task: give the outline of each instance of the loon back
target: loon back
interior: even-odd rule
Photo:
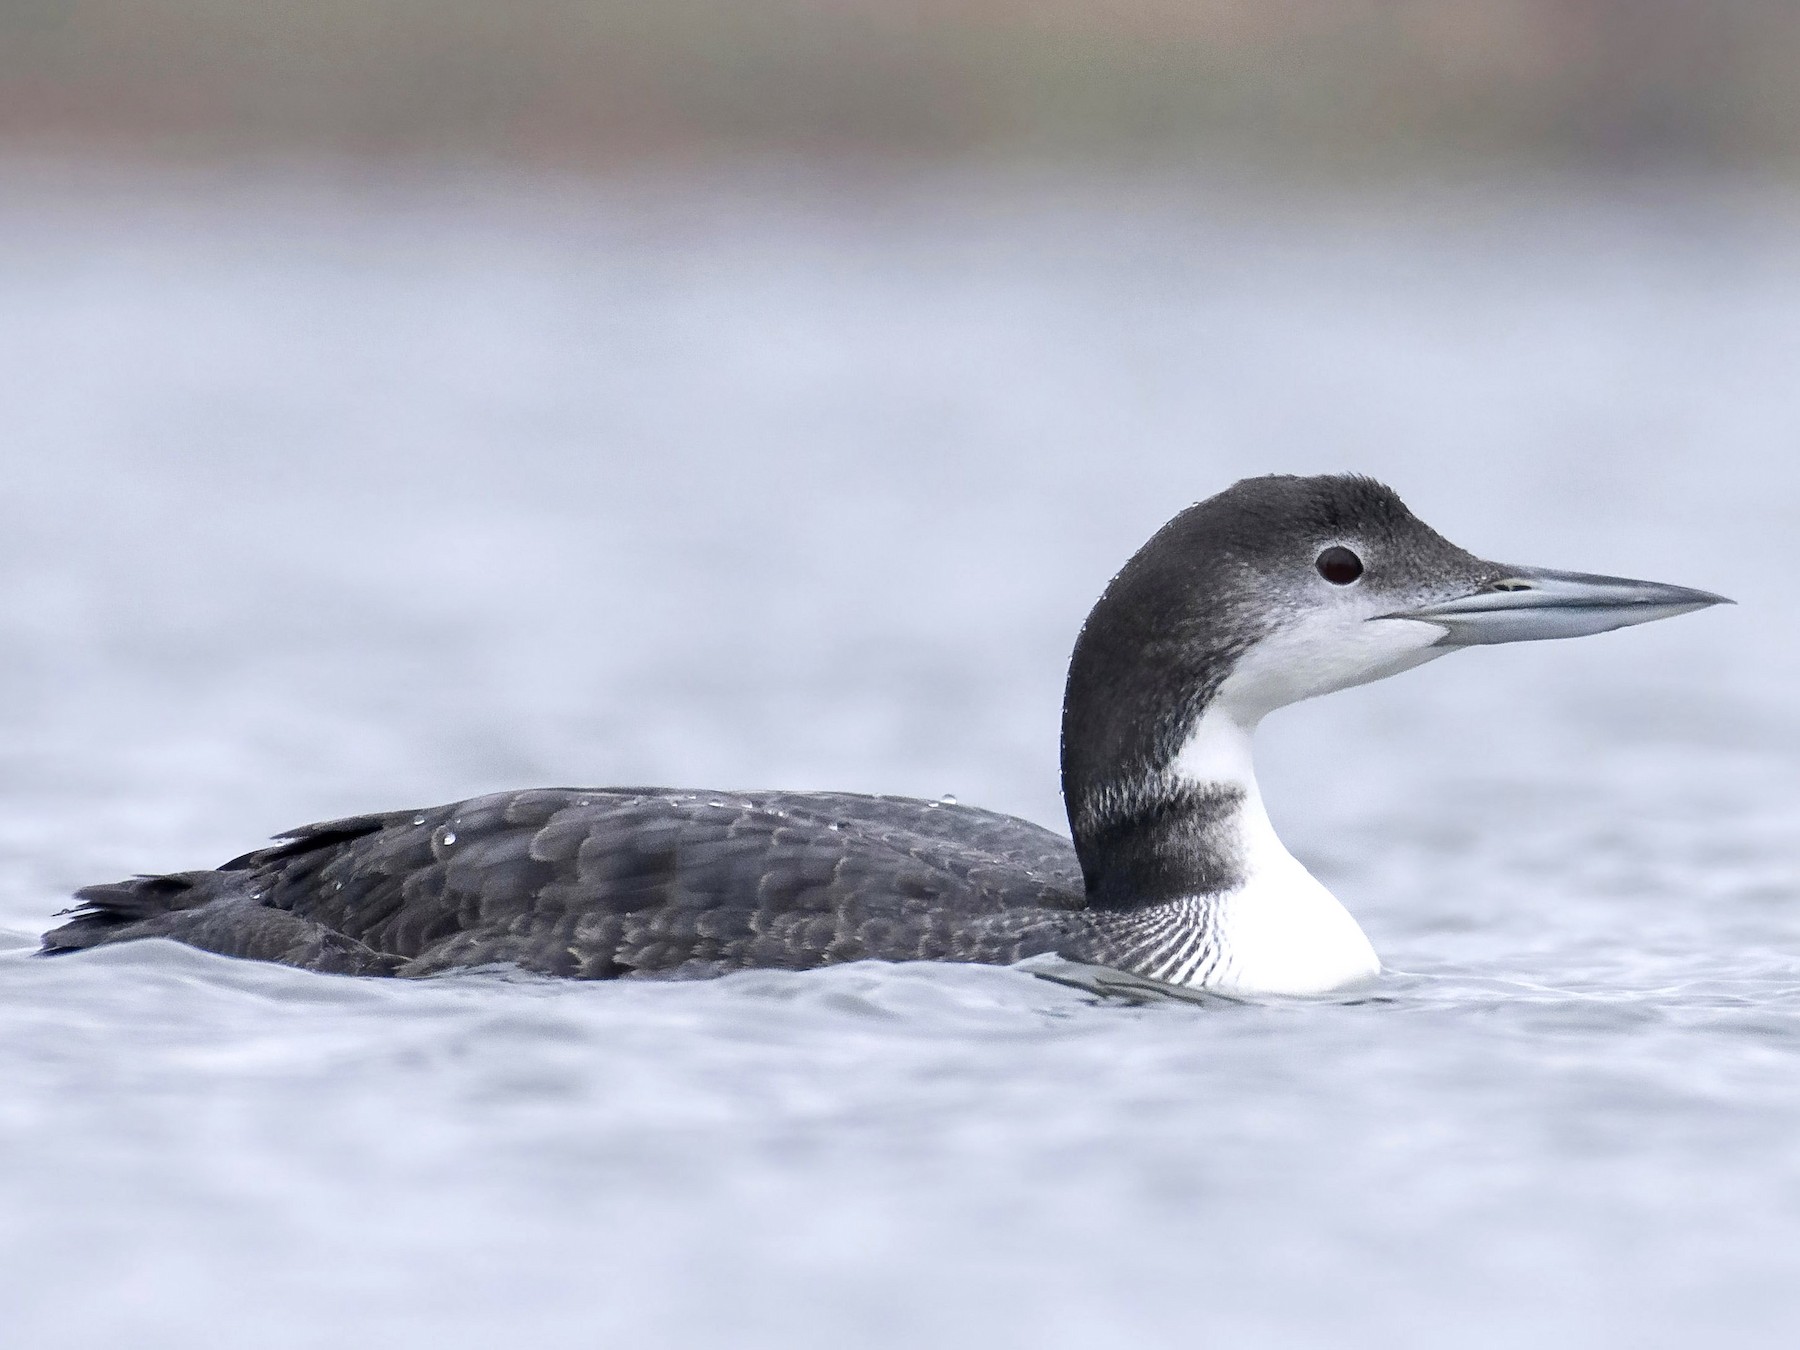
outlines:
[[[854,794],[687,792],[653,787],[597,790],[549,789],[499,794],[426,810],[367,815],[307,826],[215,870],[139,879],[82,890],[73,920],[45,936],[46,950],[63,951],[146,937],[170,937],[219,954],[276,961],[322,972],[414,976],[495,962],[566,977],[709,976],[747,967],[803,968],[873,957],[1007,963],[1066,946],[1084,953],[1080,871],[1070,842],[1026,821],[950,803]]]

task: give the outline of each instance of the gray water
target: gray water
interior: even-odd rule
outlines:
[[[1795,526],[1800,520],[1800,201],[1709,184],[1332,194],[1231,183],[763,175],[587,184],[521,179],[105,173],[12,164],[0,184],[0,1337],[9,1347],[1409,1345],[1789,1345],[1800,1326],[1800,895]],[[868,965],[681,985],[575,986],[477,973],[412,984],[319,977],[149,943],[43,963],[34,938],[79,883],[218,862],[295,823],[530,784],[643,782],[946,793],[1060,826],[1055,754],[1062,664],[1080,618],[1111,572],[1168,514],[1250,472],[1353,469],[1382,476],[1454,541],[1503,560],[1645,576],[1732,593],[1742,606],[1585,641],[1477,652],[1274,716],[1260,739],[1263,786],[1287,841],[1356,912],[1390,967],[1376,999],[1353,1006],[1110,1007],[1011,969]]]

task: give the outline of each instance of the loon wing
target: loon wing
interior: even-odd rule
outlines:
[[[1026,821],[949,803],[849,794],[550,789],[498,794],[426,810],[355,817],[305,827],[215,870],[142,878],[83,890],[72,920],[44,937],[46,952],[154,936],[170,937],[213,951],[341,973],[417,975],[498,962],[557,976],[708,975],[746,967],[802,968],[867,958],[1009,961],[1054,948],[1084,901],[1079,869],[1069,841]]]

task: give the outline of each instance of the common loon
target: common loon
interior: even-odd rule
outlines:
[[[868,958],[1008,963],[1047,954],[1164,983],[1238,997],[1353,993],[1379,975],[1377,954],[1345,908],[1279,843],[1252,773],[1252,734],[1266,713],[1303,699],[1386,677],[1467,646],[1592,634],[1730,602],[1707,592],[1633,580],[1494,564],[1454,546],[1416,518],[1390,488],[1358,475],[1248,478],[1170,520],[1109,582],[1074,644],[1062,715],[1062,784],[1073,841],[1020,819],[943,801],[818,792],[539,789],[306,826],[214,870],[142,878],[80,890],[72,919],[43,938],[48,953],[152,936],[324,972],[411,977],[495,962],[571,978],[708,976],[749,967],[807,968]]]

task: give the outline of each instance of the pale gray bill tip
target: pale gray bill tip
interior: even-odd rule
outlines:
[[[1578,637],[1667,618],[1715,605],[1736,603],[1726,597],[1702,590],[1634,579],[1524,567],[1507,567],[1500,578],[1468,594],[1383,616],[1430,622],[1446,629],[1440,645],[1463,646]]]

